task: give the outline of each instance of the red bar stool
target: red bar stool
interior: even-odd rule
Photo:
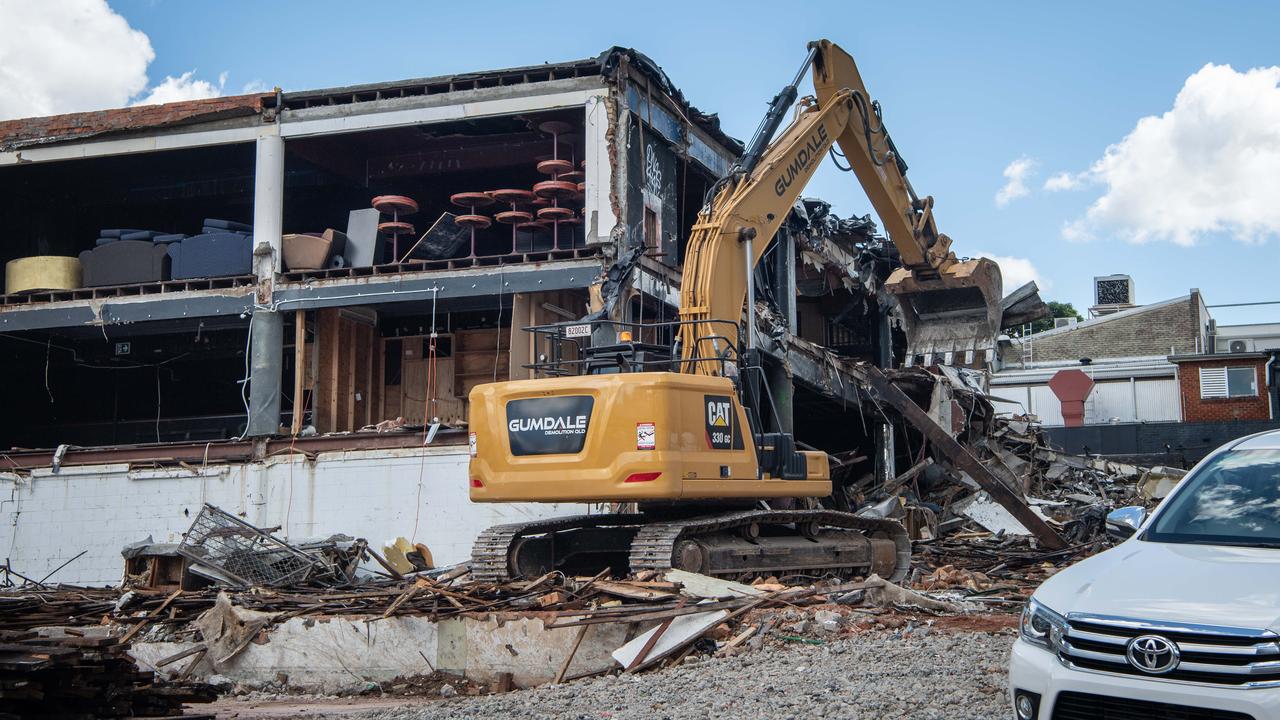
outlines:
[[[388,214],[392,216],[392,220],[378,224],[378,231],[392,239],[392,262],[400,262],[400,257],[398,251],[398,238],[402,235],[411,235],[415,233],[414,226],[410,223],[401,221],[399,217],[412,215],[418,212],[419,208],[417,203],[409,197],[394,195],[384,195],[373,198],[372,207],[383,214]]]
[[[458,216],[455,220],[456,225],[470,229],[470,257],[474,258],[477,254],[476,239],[476,231],[489,228],[492,223],[489,217],[475,213],[477,207],[487,207],[495,201],[490,194],[482,192],[463,192],[452,195],[450,199],[453,204],[468,209],[468,213]]]
[[[496,202],[509,204],[512,209],[495,214],[494,218],[497,222],[512,225],[512,254],[516,253],[516,247],[518,226],[534,221],[533,213],[519,209],[520,205],[533,202],[537,197],[530,191],[518,189],[499,189],[488,193]]]

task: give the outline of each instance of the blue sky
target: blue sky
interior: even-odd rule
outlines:
[[[982,252],[1029,260],[1039,273],[1044,296],[1089,306],[1092,276],[1126,272],[1134,277],[1139,302],[1157,302],[1199,286],[1209,303],[1278,300],[1274,213],[1251,227],[1252,243],[1230,219],[1195,235],[1189,247],[1162,238],[1135,245],[1123,220],[1154,211],[1163,219],[1196,204],[1202,193],[1186,189],[1210,176],[1195,169],[1184,179],[1150,168],[1160,182],[1133,177],[1085,242],[1064,239],[1063,230],[1109,190],[1105,179],[1071,191],[1045,192],[1043,182],[1056,172],[1081,173],[1132,132],[1141,118],[1168,113],[1187,79],[1209,63],[1241,70],[1279,65],[1280,4],[1256,2],[1174,3],[1134,2],[1017,3],[877,2],[590,3],[260,2],[238,1],[112,0],[111,7],[149,37],[156,56],[146,73],[151,80],[189,72],[213,82],[225,72],[224,92],[234,92],[253,82],[295,90],[592,57],[611,44],[634,46],[653,57],[701,110],[718,112],[728,132],[744,139],[755,127],[768,99],[793,73],[810,38],[829,37],[852,52],[907,162],[916,191],[936,196],[938,223],[961,255]],[[827,167],[807,192],[831,200],[843,215],[870,211],[856,181]],[[998,207],[994,197],[1006,181],[1001,171],[1021,156],[1031,160],[1025,195]],[[1280,317],[1279,305],[1250,310],[1214,310],[1220,322],[1258,322]],[[1218,162],[1213,170],[1247,199],[1259,184]],[[1108,178],[1120,178],[1144,156],[1138,150],[1121,156]],[[1244,215],[1262,203],[1280,204],[1275,195],[1245,203]],[[1254,112],[1226,108],[1228,122]],[[1228,126],[1207,136],[1222,137],[1235,131]],[[1173,139],[1197,147],[1213,141]],[[1224,86],[1228,104],[1240,91]],[[1168,213],[1158,204],[1176,198]]]

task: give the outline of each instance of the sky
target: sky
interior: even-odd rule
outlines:
[[[1043,297],[1089,307],[1094,276],[1124,273],[1134,277],[1137,302],[1148,303],[1184,295],[1194,286],[1213,304],[1280,300],[1275,259],[1280,227],[1280,2],[912,2],[909,9],[887,2],[515,2],[455,3],[381,1],[377,3],[127,0],[0,0],[0,27],[11,28],[0,37],[0,119],[270,89],[301,90],[594,57],[612,45],[632,46],[654,58],[700,110],[718,113],[727,132],[745,140],[758,124],[767,102],[795,74],[809,40],[827,37],[851,52],[909,168],[908,176],[919,195],[934,195],[937,223],[961,256],[987,255],[1001,263],[1007,290],[1035,278]],[[805,193],[829,200],[843,216],[872,212],[856,180],[826,164]],[[1210,310],[1221,324],[1280,320],[1280,305]]]

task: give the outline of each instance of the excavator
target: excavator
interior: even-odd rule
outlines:
[[[910,541],[901,523],[822,508],[819,501],[833,493],[829,461],[824,452],[800,448],[791,433],[766,431],[770,401],[760,351],[754,344],[753,269],[823,158],[837,144],[875,208],[902,260],[885,285],[898,302],[909,354],[926,358],[956,357],[990,343],[1000,326],[999,268],[990,260],[959,261],[934,222],[932,197],[919,198],[905,178],[906,168],[850,55],[828,40],[809,43],[807,58],[794,80],[775,96],[761,125],[730,172],[710,189],[688,240],[677,320],[651,324],[650,335],[664,330],[671,344],[634,340],[631,330],[613,328],[617,342],[591,343],[603,320],[534,327],[557,356],[545,366],[547,376],[479,385],[470,392],[470,497],[473,502],[563,502],[612,504],[636,512],[611,512],[500,525],[484,530],[473,545],[471,572],[479,579],[495,581],[535,577],[554,570],[578,574],[679,569],[718,577],[859,575],[901,579],[910,568]],[[816,96],[797,101],[799,85],[811,67]],[[774,138],[794,106],[795,118]]]

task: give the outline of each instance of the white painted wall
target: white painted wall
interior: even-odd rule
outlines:
[[[1117,418],[1117,422],[1166,422],[1180,420],[1177,380],[1170,378],[1135,378],[1134,380],[1098,381],[1085,404],[1085,424],[1106,424]],[[1061,403],[1048,386],[1043,384],[1022,385],[992,385],[991,394],[1008,402],[995,402],[997,412],[1018,414],[1027,412],[1038,416],[1044,426],[1060,426],[1064,424],[1061,412]]]
[[[310,463],[300,455],[275,457],[264,463],[213,465],[202,468],[131,469],[126,465],[67,467],[56,475],[46,469],[24,476],[0,472],[0,558],[9,558],[12,569],[37,579],[84,550],[88,553],[57,573],[50,581],[95,585],[119,583],[122,573],[121,546],[151,536],[156,542],[177,542],[206,501],[260,526],[283,526],[281,534],[297,539],[341,533],[366,538],[376,547],[399,535],[427,544],[438,566],[467,560],[475,535],[492,524],[585,512],[586,505],[472,504],[468,497],[468,452],[465,446],[323,453]]]

